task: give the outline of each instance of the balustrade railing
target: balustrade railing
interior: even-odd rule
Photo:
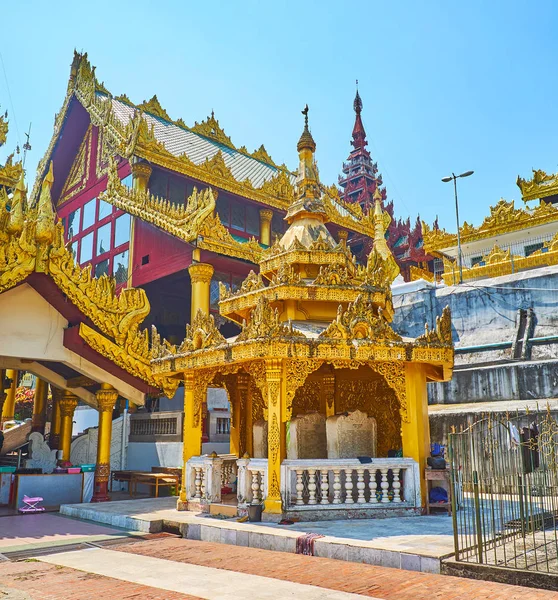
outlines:
[[[287,460],[282,463],[281,491],[284,510],[298,511],[303,510],[373,508],[417,508],[421,506],[419,470],[416,461],[406,458],[380,458],[364,464],[356,459],[343,459]],[[187,463],[186,484],[188,500],[207,504],[221,502],[221,491],[223,487],[233,487],[236,480],[238,505],[240,509],[263,502],[267,495],[267,459],[237,458],[232,455],[209,455],[191,458]]]
[[[402,458],[389,458],[387,459],[372,459],[372,463],[362,463],[356,459],[325,460],[287,460],[282,463],[282,495],[284,509],[290,510],[350,508],[365,507],[369,508],[420,507],[420,485],[418,465],[414,460]]]
[[[182,441],[182,423],[183,413],[179,412],[162,412],[160,413],[141,413],[131,415],[129,441],[134,442]]]
[[[267,495],[267,459],[244,458],[237,460],[238,471],[237,484],[237,494],[239,507],[245,507],[251,504],[258,504],[264,501]]]

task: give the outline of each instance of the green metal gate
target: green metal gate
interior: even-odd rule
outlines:
[[[466,429],[449,435],[449,458],[451,469],[452,501],[456,561],[490,565],[522,570],[558,573],[558,536],[557,527],[558,505],[558,423],[548,410],[528,413],[522,416],[485,417]]]

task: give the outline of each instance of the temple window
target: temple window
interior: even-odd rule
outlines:
[[[260,231],[259,209],[255,206],[237,201],[228,197],[221,192],[216,203],[216,210],[223,225],[228,228],[232,229],[236,232],[243,232],[250,236],[254,236],[259,237]]]
[[[272,219],[271,227],[272,233],[272,244],[273,242],[273,234],[282,235],[286,230],[287,225],[282,214],[274,212]]]
[[[528,245],[524,247],[525,257],[529,256],[535,252],[544,248],[544,243],[542,242],[538,242],[540,243],[536,243]]]
[[[133,186],[133,178],[132,174],[129,174],[129,175],[122,179],[121,182],[121,183],[129,188],[132,188]]]
[[[221,282],[230,290],[235,291],[239,289],[245,277],[225,272],[215,271],[212,277],[210,285],[210,308],[213,312],[218,310],[219,294],[219,282]]]
[[[130,239],[131,223],[130,215],[97,198],[80,201],[81,206],[77,206],[73,201],[69,211],[63,218],[65,233],[65,239],[75,258],[82,265],[91,263],[95,276],[108,275],[115,275],[117,285],[125,284],[128,278],[128,256]]]
[[[184,205],[187,199],[192,193],[194,185],[182,177],[159,169],[154,169],[149,180],[149,192],[156,196],[167,199],[172,203]],[[201,186],[197,186],[199,190]]]

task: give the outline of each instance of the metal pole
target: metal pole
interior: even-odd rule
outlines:
[[[457,233],[458,253],[458,257],[457,257],[459,269],[459,284],[463,283],[462,257],[461,251],[460,228],[459,216],[458,203],[457,186],[456,182],[457,178],[453,172],[452,174],[454,184],[454,188],[456,208]]]

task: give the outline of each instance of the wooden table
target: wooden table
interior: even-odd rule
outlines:
[[[178,492],[179,482],[179,478],[175,475],[162,473],[144,472],[133,472],[130,481],[130,496],[134,496],[136,493],[138,483],[149,485],[153,488],[155,486],[155,498],[158,498],[159,491],[159,487],[170,487],[175,486]]]
[[[425,475],[427,499],[426,511],[429,516],[431,508],[445,508],[450,516],[451,514],[451,487],[450,470],[449,468],[443,469],[433,469],[428,466],[425,470]],[[447,481],[448,502],[430,503],[430,492],[432,485],[432,481]]]
[[[130,484],[133,474],[142,473],[149,473],[145,471],[123,470],[116,470],[111,472],[111,476],[110,491],[113,491],[113,485],[114,481],[123,482],[127,482],[130,490]]]

